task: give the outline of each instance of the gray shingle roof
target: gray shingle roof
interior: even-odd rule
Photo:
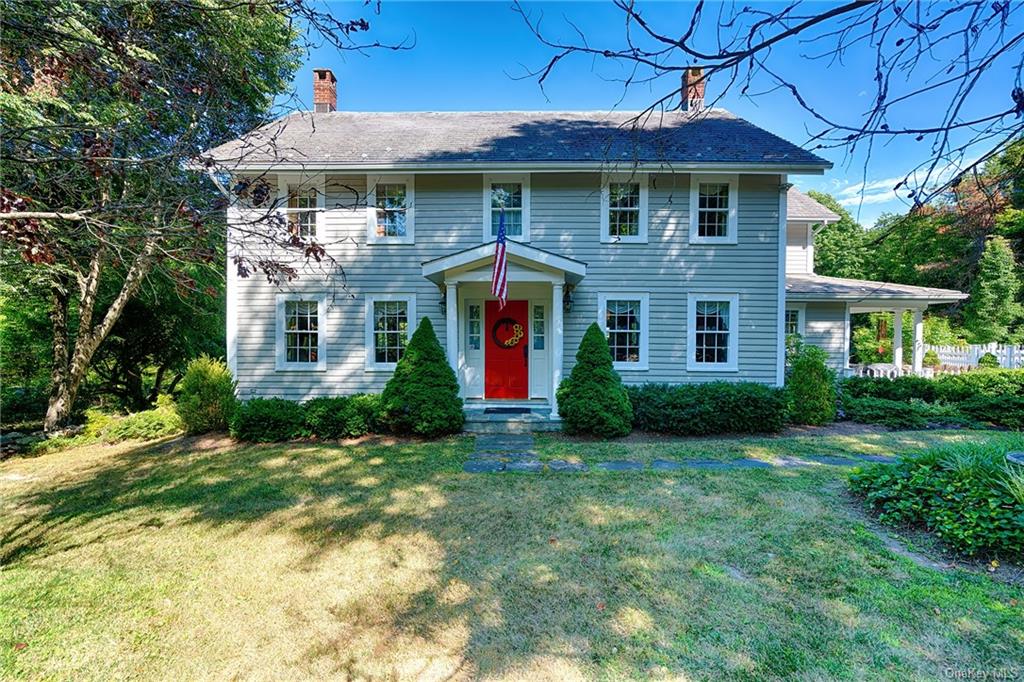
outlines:
[[[786,274],[786,295],[789,300],[843,300],[850,301],[913,300],[927,301],[933,303],[949,303],[967,298],[967,294],[954,290],[914,286],[899,284],[801,274]]]
[[[369,112],[293,113],[238,139],[210,150],[205,156],[227,164],[264,165],[279,163],[349,166],[492,163],[681,163],[753,164],[773,166],[799,166],[820,169],[832,167],[829,162],[722,109],[708,109],[695,113],[675,111],[648,116],[641,127],[632,125],[637,112]]]
[[[835,222],[839,220],[839,216],[806,194],[793,187],[789,187],[787,194],[787,219],[792,220],[822,222]]]

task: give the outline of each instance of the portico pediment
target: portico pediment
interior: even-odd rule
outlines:
[[[549,251],[508,240],[509,281],[540,281],[561,282],[576,285],[585,277],[587,267],[585,263]],[[423,276],[439,285],[445,282],[460,281],[489,281],[495,250],[495,242],[491,242],[424,262],[421,267]]]

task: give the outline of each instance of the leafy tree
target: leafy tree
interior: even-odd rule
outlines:
[[[820,275],[859,279],[865,279],[868,256],[866,245],[866,234],[863,228],[844,207],[828,194],[812,190],[807,193],[810,197],[840,216],[839,220],[818,229],[815,238],[814,248],[815,272]]]
[[[1021,282],[1013,253],[1007,240],[999,235],[988,239],[979,266],[979,272],[971,291],[971,296],[965,309],[965,322],[972,335],[972,340],[979,343],[1010,340],[1016,336],[1016,326],[1024,315],[1024,310],[1017,299],[1021,289]]]
[[[585,332],[576,355],[576,362],[569,376],[562,382],[557,391],[558,408],[565,430],[570,433],[588,434],[604,437],[618,437],[628,435],[632,425],[632,407],[627,392],[614,368],[606,337],[597,324],[593,322]]]

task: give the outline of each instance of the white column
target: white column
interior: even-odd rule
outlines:
[[[898,307],[894,312],[893,339],[893,362],[899,372],[902,372],[904,352],[903,351],[903,317],[904,309]]]
[[[449,362],[458,377],[458,312],[457,285],[454,283],[446,283],[446,349]]]
[[[913,312],[913,339],[912,362],[913,370],[915,374],[921,374],[923,367],[924,344],[923,335],[924,330],[923,323],[923,309],[915,309]]]
[[[551,353],[552,375],[551,401],[552,409],[551,418],[558,418],[558,409],[556,392],[562,378],[563,356],[564,345],[563,334],[563,284],[552,284],[551,325]]]

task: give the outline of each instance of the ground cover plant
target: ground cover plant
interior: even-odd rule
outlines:
[[[154,445],[99,446],[0,463],[0,604],[0,676],[7,678],[133,679],[386,677],[519,679],[940,678],[944,670],[1017,666],[1024,629],[1024,590],[975,572],[929,568],[889,551],[852,502],[844,502],[841,469],[608,474],[470,475],[460,470],[473,445],[467,437],[424,443],[381,440],[346,446],[308,442],[283,445],[242,445],[207,436]],[[673,439],[677,457],[704,456],[710,449],[767,448],[764,457],[796,454],[811,448],[851,447],[858,439],[746,438],[742,439]],[[862,445],[880,451],[914,447],[925,439],[962,439],[966,434],[882,433]],[[593,452],[594,443],[553,434],[538,444],[545,449],[559,443]],[[607,446],[638,447],[629,438]]]

